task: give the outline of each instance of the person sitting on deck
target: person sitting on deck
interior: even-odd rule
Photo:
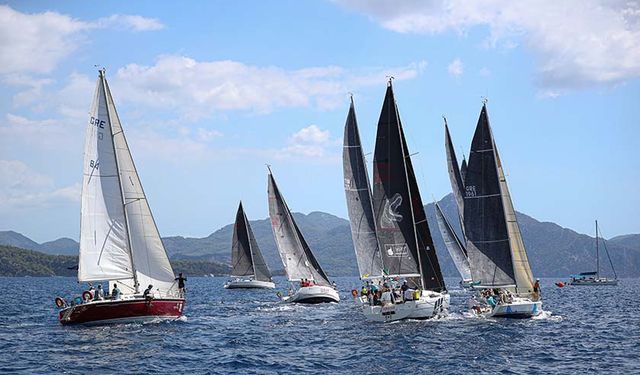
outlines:
[[[98,284],[97,288],[94,294],[94,301],[104,300],[104,292],[102,288],[101,284]]]
[[[146,299],[151,299],[153,298],[153,294],[152,290],[153,286],[150,284],[147,289],[143,292],[143,297]]]
[[[360,293],[362,295],[360,296],[364,296],[367,295],[369,291],[368,290],[366,286],[363,286]]]
[[[496,301],[493,295],[489,295],[486,299],[488,306],[489,304],[492,308],[496,306]]]
[[[383,292],[382,293],[380,300],[382,306],[393,304],[393,300],[392,293],[389,289],[385,289],[387,290]]]
[[[112,299],[116,300],[120,299],[120,295],[121,293],[115,282],[111,293],[111,295]]]
[[[414,290],[407,287],[403,292],[403,296],[405,301],[412,301],[414,298]]]
[[[401,289],[403,293],[407,290],[409,289],[409,285],[408,287],[407,282],[406,280],[403,280],[403,285],[402,283]]]

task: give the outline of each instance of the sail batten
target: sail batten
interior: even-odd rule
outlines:
[[[344,131],[343,168],[345,192],[352,236],[360,278],[382,278],[384,269],[378,243],[369,179],[357,124],[354,105],[352,100],[349,110]]]
[[[301,279],[309,279],[320,285],[330,285],[329,278],[319,264],[311,251],[297,225],[279,190],[271,172],[269,172],[268,181],[269,212],[275,241],[289,280],[292,281],[298,281]]]

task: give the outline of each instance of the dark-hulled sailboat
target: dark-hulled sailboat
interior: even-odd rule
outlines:
[[[473,287],[482,291],[498,290],[500,295],[490,301],[497,300],[497,304],[490,303],[486,316],[526,318],[541,314],[542,308],[539,291],[534,291],[534,279],[532,274],[499,155],[490,126],[485,101],[481,111],[473,139],[464,181],[465,186],[464,190],[463,217],[465,233],[467,240],[466,245],[473,281],[479,283]]]
[[[270,272],[265,262],[248,221],[241,202],[240,203],[238,209],[234,226],[232,241],[232,271],[231,275],[233,279],[229,281],[223,286],[228,289],[245,288],[260,288],[273,289],[275,286]]]
[[[431,236],[394,97],[392,83],[389,81],[378,125],[374,157],[373,193],[369,189],[369,183],[352,101],[345,126],[343,158],[345,189],[356,254],[362,278],[392,284],[397,280],[406,281],[409,292],[397,300],[392,292],[388,292],[390,297],[386,302],[384,292],[382,298],[384,306],[375,304],[364,295],[356,299],[367,318],[377,321],[393,321],[403,319],[425,319],[433,317],[448,309],[449,300]]]
[[[290,283],[289,295],[282,298],[286,302],[309,303],[340,302],[339,294],[316,259],[298,227],[276,183],[270,168],[269,167],[268,182],[269,212],[275,241]]]

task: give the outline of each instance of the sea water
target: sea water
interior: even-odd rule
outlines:
[[[0,373],[101,373],[237,373],[241,374],[288,373],[335,373],[346,374],[391,373],[405,374],[424,373],[585,373],[589,372],[640,373],[640,279],[621,279],[619,286],[557,288],[551,279],[542,280],[543,306],[545,313],[536,319],[518,320],[477,318],[465,311],[468,294],[457,286],[457,279],[447,279],[452,299],[449,316],[437,320],[378,323],[366,321],[352,300],[350,290],[361,286],[356,278],[336,278],[342,301],[338,304],[303,305],[279,303],[275,291],[286,291],[286,282],[278,277],[276,290],[223,290],[224,278],[189,278],[185,316],[178,320],[98,326],[63,326],[59,324],[54,299],[58,295],[67,297],[81,292],[83,287],[72,278],[46,278],[0,278]]]

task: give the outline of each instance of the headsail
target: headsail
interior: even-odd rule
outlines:
[[[103,71],[101,71],[96,92],[98,117],[93,116],[89,126],[96,126],[96,133],[89,132],[87,139],[89,152],[92,152],[93,143],[92,136],[96,137],[99,149],[111,142],[115,158],[114,167],[101,172],[102,180],[109,180],[108,189],[83,188],[83,199],[81,241],[81,258],[78,277],[82,281],[89,281],[85,274],[87,269],[86,264],[93,262],[102,262],[104,245],[96,242],[97,236],[91,232],[92,227],[109,227],[113,230],[120,225],[120,210],[124,213],[124,232],[128,233],[128,242],[124,246],[120,240],[121,252],[128,252],[133,271],[123,268],[133,277],[128,280],[124,277],[115,277],[105,274],[99,279],[119,280],[122,286],[129,287],[122,292],[139,292],[139,286],[153,285],[154,291],[158,291],[160,296],[174,293],[177,289],[174,280],[174,275],[141,184]],[[98,166],[94,168],[85,166],[85,171],[90,170],[85,175],[85,183],[90,184],[92,169],[102,169],[102,160],[95,160]],[[102,209],[106,201],[119,203],[122,208],[110,210],[106,215]],[[120,189],[115,189],[112,180],[116,180]],[[95,157],[108,156],[108,153],[98,153]],[[84,159],[90,163],[91,153]],[[116,213],[116,221],[112,217],[111,212]],[[93,264],[93,269],[100,269]],[[87,190],[86,198],[84,190]]]
[[[403,150],[407,171],[407,179],[411,195],[412,206],[418,251],[419,255],[418,259],[420,263],[421,274],[424,288],[440,292],[446,290],[445,284],[438,260],[423,204],[419,191],[416,178],[406,140],[401,123],[399,123],[401,138],[402,138]]]
[[[378,244],[369,179],[359,134],[353,101],[352,99],[344,130],[343,161],[344,185],[351,228],[351,233],[357,260],[360,275],[362,279],[379,277],[383,276],[383,264]]]
[[[436,201],[435,206],[435,210],[439,228],[446,247],[455,265],[455,266],[463,280],[472,280],[469,262],[466,254],[466,250],[462,242],[458,237],[442,211],[439,204]]]
[[[262,255],[256,240],[249,222],[243,210],[244,222],[248,233],[254,272],[254,279],[261,281],[272,281],[272,276],[264,259]]]
[[[502,286],[515,284],[515,278],[508,230],[505,218],[495,147],[486,112],[486,106],[483,105],[472,142],[465,182],[464,216],[465,232],[467,239],[467,248],[473,280],[487,286]]]
[[[279,190],[271,172],[269,170],[268,183],[269,209],[270,217],[275,240],[288,277],[290,281],[298,281],[301,279],[309,279],[320,285],[330,285],[329,279],[318,263],[297,226]]]

